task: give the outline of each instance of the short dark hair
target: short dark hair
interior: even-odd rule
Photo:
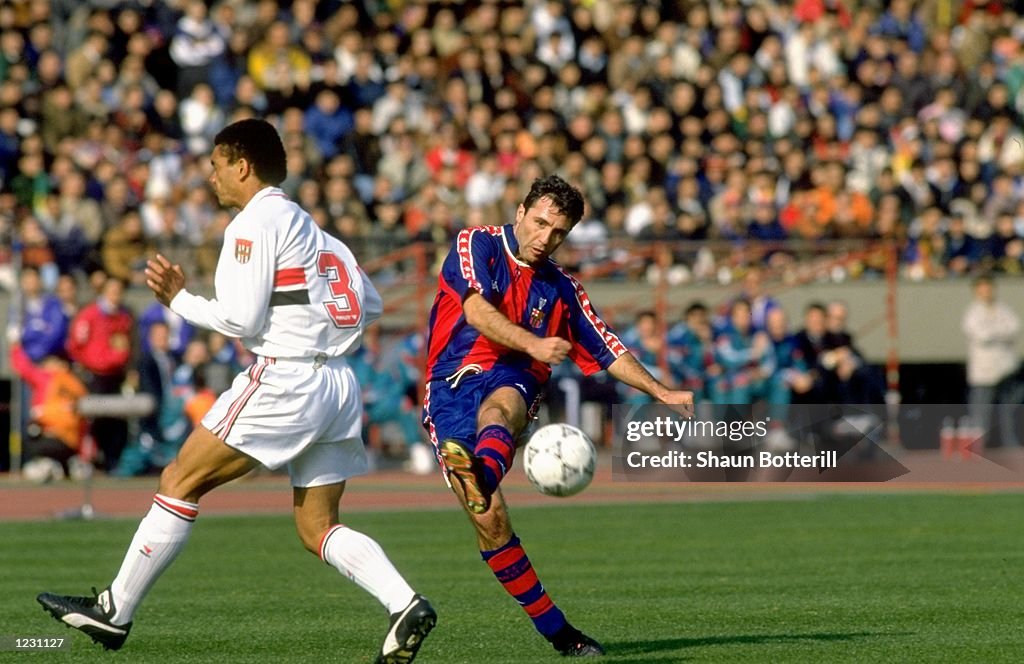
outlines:
[[[573,226],[580,221],[584,212],[584,202],[583,197],[579,190],[574,187],[557,175],[550,175],[536,179],[533,183],[523,203],[523,207],[528,210],[539,200],[544,197],[548,197],[556,209],[567,217]]]
[[[684,317],[687,317],[694,313],[701,312],[708,312],[708,307],[704,302],[700,301],[695,301],[685,308]]]
[[[262,182],[277,186],[287,177],[287,158],[282,142],[275,128],[263,119],[247,118],[233,123],[223,128],[214,138],[214,146],[220,146],[230,164],[243,157],[251,163],[257,176]]]
[[[823,314],[827,313],[826,312],[826,306],[823,302],[819,301],[812,301],[806,305],[804,310],[805,314],[810,311],[815,310],[819,311]]]

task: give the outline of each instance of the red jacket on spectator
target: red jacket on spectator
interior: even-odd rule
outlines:
[[[798,0],[793,7],[793,14],[799,21],[814,23],[827,13],[835,13],[838,25],[845,30],[852,26],[852,18],[849,11],[841,0]]]
[[[72,359],[94,374],[105,376],[117,375],[124,372],[128,364],[132,351],[131,337],[133,326],[133,317],[124,306],[112,313],[105,312],[98,303],[94,302],[82,309],[72,322],[67,343],[67,350]]]
[[[450,149],[443,146],[438,146],[426,152],[424,156],[424,162],[436,181],[443,167],[452,167],[455,172],[455,184],[463,189],[474,170],[475,161],[473,155],[468,151],[462,148]]]

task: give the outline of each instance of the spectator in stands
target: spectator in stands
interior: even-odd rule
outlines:
[[[189,152],[194,155],[200,155],[208,152],[214,135],[224,124],[225,117],[223,111],[216,105],[213,91],[211,87],[205,83],[197,83],[188,97],[182,100],[179,106],[180,119],[182,130],[185,136],[185,144]]]
[[[141,218],[136,210],[130,210],[125,213],[117,224],[104,233],[101,252],[103,268],[110,275],[132,285],[143,285],[145,280],[143,272],[146,260],[154,250],[144,233]]]
[[[169,56],[178,68],[177,83],[177,93],[180,98],[188,97],[196,84],[208,81],[212,64],[226,49],[226,38],[208,16],[207,4],[201,0],[189,0],[184,6],[184,15],[178,20],[175,33],[170,42]]]
[[[99,64],[107,53],[108,45],[108,40],[106,35],[99,31],[90,31],[81,46],[69,54],[66,59],[64,69],[64,77],[68,85],[74,89],[81,87],[88,77],[92,75]]]
[[[666,338],[663,331],[659,330],[658,319],[653,310],[643,310],[636,314],[633,325],[625,330],[620,338],[623,343],[652,376],[663,382],[670,383],[662,366],[667,364],[667,353]],[[653,402],[647,394],[621,383],[619,389],[624,403],[635,405],[649,404]]]
[[[1000,444],[1006,447],[1019,447],[1014,414],[1016,410],[1008,405],[1021,403],[1020,386],[1018,344],[1020,332],[1020,321],[1016,312],[1007,304],[997,300],[995,286],[991,277],[983,275],[974,280],[972,300],[963,314],[961,326],[967,342],[967,366],[968,401],[972,421],[981,430],[983,444],[991,444],[990,434],[993,421],[993,404],[1000,404],[999,412]]]
[[[38,363],[32,361],[19,342],[17,328],[8,331],[8,342],[11,346],[10,358],[13,369],[32,389],[28,435],[24,440],[23,454],[24,470],[28,476],[36,474],[34,466],[51,466],[62,473],[48,472],[39,473],[38,477],[50,477],[54,475],[71,475],[68,463],[79,449],[85,431],[83,419],[77,414],[77,401],[88,393],[86,388],[72,372],[66,359],[57,354],[48,354]]]
[[[73,275],[63,274],[59,276],[55,290],[55,295],[58,299],[61,305],[62,311],[68,321],[72,320],[77,314],[79,310],[78,289],[78,283]]]
[[[784,395],[785,389],[781,382],[773,379],[775,375],[775,359],[766,333],[753,329],[750,302],[739,298],[730,305],[730,327],[717,335],[714,342],[715,363],[722,367],[722,374],[711,389],[711,397],[715,404],[750,404],[762,399],[770,403],[787,403],[789,394]]]
[[[301,107],[305,105],[304,97],[308,92],[311,82],[312,60],[303,50],[291,43],[288,24],[280,20],[272,23],[267,29],[265,38],[248,53],[248,73],[259,87],[267,94],[269,109],[276,112],[293,105]]]
[[[967,233],[965,220],[963,212],[953,211],[948,220],[948,225],[944,235],[942,261],[944,267],[949,274],[956,276],[966,275],[972,270],[981,258],[983,250],[978,240]]]
[[[805,392],[795,395],[794,401],[801,403],[826,403],[825,373],[820,363],[821,356],[826,349],[826,308],[823,303],[815,301],[808,304],[804,311],[804,327],[795,335],[794,340],[798,351],[808,369],[813,380],[811,388]]]
[[[139,420],[139,437],[129,443],[121,455],[114,474],[121,476],[129,476],[140,475],[154,467],[153,456],[163,443],[163,414],[165,400],[170,398],[172,376],[177,362],[169,351],[169,331],[167,325],[161,322],[153,322],[145,332],[145,347],[135,365],[138,375],[138,393],[152,396],[155,405],[152,413]]]
[[[210,276],[226,218],[191,204],[198,167],[184,157],[180,177],[160,173],[182,140],[196,150],[229,113],[279,115],[290,163],[289,194],[331,191],[327,201],[305,206],[357,248],[365,245],[368,228],[391,243],[405,240],[376,224],[382,192],[396,209],[409,238],[433,242],[466,223],[500,223],[502,202],[516,204],[523,183],[552,162],[584,187],[594,208],[586,230],[597,250],[582,266],[633,279],[638,270],[602,268],[629,255],[630,237],[623,233],[623,210],[631,210],[629,228],[645,223],[647,196],[668,200],[677,236],[702,242],[701,250],[674,252],[690,280],[733,280],[746,268],[706,238],[729,238],[752,248],[781,238],[878,239],[896,244],[905,272],[925,279],[983,271],[1024,272],[1019,216],[1021,150],[1021,62],[1012,27],[1022,19],[1019,5],[971,2],[949,16],[905,0],[888,3],[780,2],[695,5],[687,12],[632,3],[447,4],[439,9],[416,3],[370,16],[363,2],[142,2],[112,12],[102,3],[29,3],[41,13],[9,11],[18,21],[0,36],[0,167],[3,191],[18,200],[7,214],[26,247],[24,261],[39,268],[48,287],[58,273],[87,273],[103,260],[95,244],[132,206],[146,211],[166,246],[198,245],[195,259]],[[301,126],[326,89],[336,94],[357,128],[328,141],[355,167],[333,168]],[[492,152],[507,185],[496,205],[483,204],[495,193],[476,177],[468,207],[461,193],[468,178],[489,167]],[[868,275],[885,271],[885,260],[865,259]],[[151,150],[157,136],[167,137],[172,149]],[[767,263],[778,267],[788,250]],[[764,327],[754,302],[755,327]],[[99,223],[90,208],[99,200]]]
[[[711,389],[722,373],[721,366],[715,362],[713,333],[707,305],[700,301],[696,301],[688,305],[684,313],[684,319],[670,328],[667,337],[669,362],[674,379],[681,389],[692,391],[697,402],[710,398]]]
[[[27,209],[33,209],[51,190],[51,184],[44,167],[44,158],[42,153],[23,153],[18,159],[16,169],[5,176],[5,181],[9,182],[9,187],[14,194],[19,205]]]
[[[749,267],[743,278],[740,291],[735,297],[722,305],[713,323],[713,329],[718,333],[730,328],[733,312],[733,305],[736,301],[743,300],[747,302],[750,312],[752,329],[758,332],[766,329],[767,316],[772,311],[781,307],[776,298],[764,292],[764,273],[759,266],[754,265]]]
[[[841,301],[832,301],[826,307],[824,350],[818,357],[818,361],[825,378],[826,400],[832,403],[856,404],[881,403],[884,395],[881,379],[867,363],[855,344],[852,334],[847,330],[848,310],[847,305]]]
[[[781,307],[768,311],[765,331],[771,344],[775,360],[775,370],[778,378],[790,391],[785,403],[793,401],[793,395],[805,395],[814,387],[814,377],[803,357],[794,334],[789,330],[786,312]]]
[[[1005,211],[998,214],[995,223],[994,231],[989,239],[988,262],[994,271],[1010,274],[1019,274],[1024,268],[1024,238],[1017,232],[1013,212]]]
[[[82,173],[72,169],[62,177],[59,187],[59,194],[51,192],[37,209],[37,218],[53,249],[57,265],[61,272],[70,272],[83,269],[94,247],[98,244],[103,230],[102,214],[97,203],[93,200],[85,198],[85,179]]]
[[[341,101],[338,96],[333,90],[325,89],[316,94],[314,104],[305,112],[305,130],[314,139],[323,158],[329,160],[338,154],[341,140],[353,130],[353,118],[351,112],[341,105]]]
[[[149,340],[150,336],[149,331],[153,325],[161,324],[166,326],[168,338],[168,350],[176,359],[180,360],[184,353],[187,345],[196,336],[196,329],[180,316],[158,302],[153,302],[143,310],[138,322],[138,333],[140,341],[140,350],[144,353],[150,350]]]
[[[210,389],[217,396],[229,387],[234,376],[240,372],[243,366],[243,360],[240,356],[241,347],[238,340],[230,340],[218,333],[210,332],[207,339],[210,361],[203,367],[202,376],[204,385]],[[197,386],[197,392],[201,390]]]
[[[105,277],[100,294],[93,303],[83,308],[71,323],[67,347],[70,357],[87,372],[89,391],[95,394],[116,394],[120,392],[125,379],[132,351],[133,316],[123,303],[124,283],[114,277]],[[96,418],[93,424],[93,434],[103,455],[102,464],[107,471],[114,468],[127,441],[127,427],[123,420],[108,418]]]
[[[70,320],[65,313],[60,301],[55,295],[45,292],[38,268],[27,266],[22,269],[20,280],[22,303],[22,312],[10,310],[11,323],[18,328],[18,336],[23,351],[32,363],[41,363],[45,357],[53,355],[63,356]]]

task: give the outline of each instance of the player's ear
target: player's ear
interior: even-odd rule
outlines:
[[[521,202],[517,209],[515,220],[517,224],[521,222],[525,215],[526,210],[523,204]]]
[[[244,181],[254,174],[253,163],[244,157],[239,157],[236,167],[238,168],[239,180]]]

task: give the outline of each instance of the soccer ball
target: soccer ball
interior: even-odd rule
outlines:
[[[585,433],[576,427],[564,424],[549,424],[538,429],[530,438],[525,448],[524,469],[529,480],[537,490],[546,495],[564,497],[577,494],[589,485],[593,477],[597,458],[594,446]]]

